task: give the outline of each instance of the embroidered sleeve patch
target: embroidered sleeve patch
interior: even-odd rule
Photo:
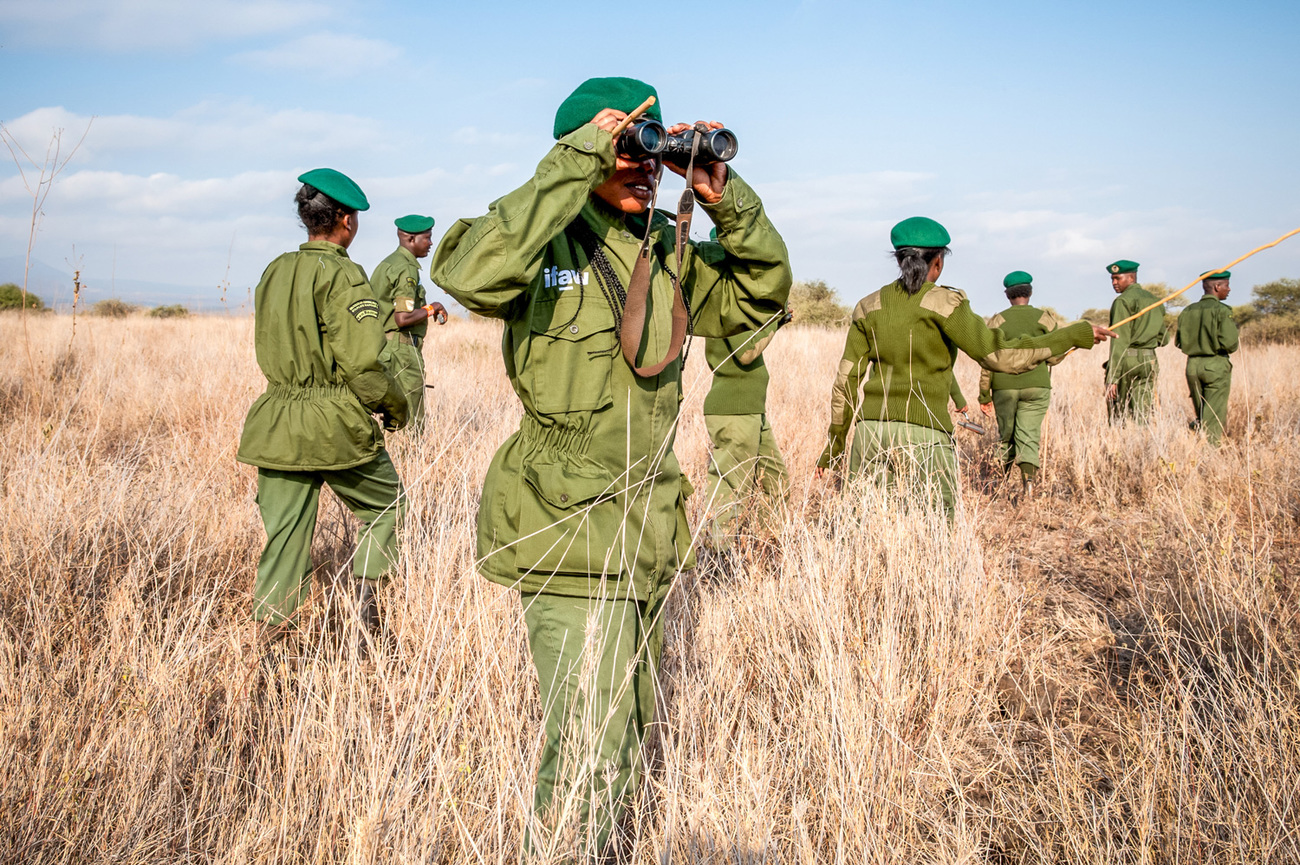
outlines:
[[[377,301],[373,299],[367,298],[356,301],[348,306],[348,310],[359,323],[368,318],[373,318],[377,319],[379,316],[379,306]]]
[[[414,288],[418,285],[418,281],[415,277],[407,276],[405,280],[406,286],[410,288]]]

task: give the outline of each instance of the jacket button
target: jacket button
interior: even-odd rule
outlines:
[[[745,198],[741,197],[737,199],[737,208],[743,208],[745,204]]]
[[[631,235],[628,231],[623,231],[621,236],[625,239],[631,239]]]
[[[590,141],[586,141],[583,145],[585,150],[590,151],[594,149],[594,143]]]
[[[567,503],[569,498],[567,494],[561,493],[559,497],[562,503]]]
[[[579,334],[579,326],[575,324],[571,325],[569,329],[572,334]]]

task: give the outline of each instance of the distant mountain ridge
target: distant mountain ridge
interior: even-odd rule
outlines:
[[[108,283],[98,278],[84,278],[81,300],[82,305],[88,305],[100,300],[114,298],[142,306],[182,304],[192,311],[216,311],[222,308],[221,293],[217,287],[185,285],[118,278]],[[28,274],[27,290],[41,298],[47,306],[62,310],[69,308],[73,300],[73,276],[71,271],[58,269],[33,258]],[[0,257],[0,283],[23,284],[24,256]],[[236,307],[247,302],[246,291],[233,291],[227,298],[227,304]]]

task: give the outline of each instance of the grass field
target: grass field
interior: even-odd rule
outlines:
[[[771,418],[793,477],[792,500],[775,537],[746,539],[734,567],[710,557],[673,590],[664,660],[662,721],[631,858],[638,862],[1101,863],[1300,862],[1300,683],[1296,586],[1300,573],[1300,348],[1248,346],[1238,356],[1226,446],[1212,452],[1192,434],[1180,354],[1163,349],[1158,422],[1145,429],[1108,428],[1101,398],[1101,351],[1075,353],[1056,369],[1039,499],[1017,509],[998,482],[991,440],[960,433],[964,499],[954,532],[903,514],[869,487],[839,495],[811,474],[821,448],[841,334],[793,327],[769,348]],[[521,409],[503,374],[495,325],[456,320],[429,340],[430,423],[422,437],[390,436],[390,448],[413,499],[400,576],[382,596],[394,640],[367,663],[354,659],[341,603],[353,528],[341,505],[326,494],[318,530],[316,589],[302,633],[270,669],[248,650],[250,591],[263,533],[253,499],[256,472],[233,459],[245,410],[262,388],[247,317],[112,320],[0,316],[0,862],[517,862],[540,741],[538,696],[516,596],[473,575],[473,523],[481,481],[494,449],[516,426]],[[699,342],[690,359],[677,454],[701,491],[708,444],[699,408],[709,381]],[[978,370],[965,360],[958,377],[973,403]]]

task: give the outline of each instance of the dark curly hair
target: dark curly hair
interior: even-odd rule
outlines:
[[[355,209],[347,207],[309,184],[304,183],[295,196],[299,220],[309,235],[321,235],[330,233],[343,217],[357,213]]]
[[[1020,298],[1029,298],[1032,294],[1032,284],[1026,283],[1005,288],[1005,294],[1008,300],[1014,300]]]
[[[950,247],[900,247],[893,252],[900,271],[900,280],[904,289],[909,295],[913,295],[919,291],[928,277],[930,266],[937,257],[947,257],[951,252]]]

